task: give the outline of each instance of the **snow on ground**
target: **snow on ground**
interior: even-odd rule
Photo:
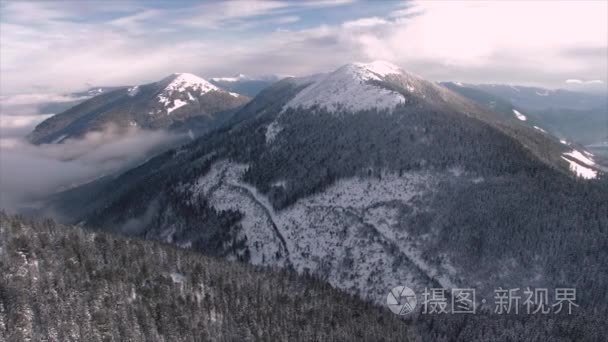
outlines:
[[[174,283],[184,283],[186,279],[184,275],[180,273],[174,272],[170,273],[170,275],[171,278]]]
[[[250,263],[258,265],[284,265],[287,260],[284,251],[281,258],[277,258],[277,254],[281,254],[282,250],[281,241],[272,228],[272,221],[265,208],[247,193],[247,189],[243,189],[233,183],[245,172],[247,166],[221,162],[215,164],[208,173],[197,181],[194,188],[194,193],[201,192],[210,198],[210,204],[218,210],[235,210],[241,212],[244,216],[241,221],[242,233],[246,236],[250,254]]]
[[[130,96],[132,97],[138,94],[139,92],[139,86],[133,86],[135,87],[128,88],[128,96]]]
[[[544,133],[547,133],[545,130],[537,126],[533,126],[535,129],[540,131]]]
[[[173,104],[171,107],[167,107],[167,114],[169,114],[173,111],[187,104],[187,102],[179,99],[175,99],[173,102]]]
[[[565,156],[569,156],[574,158],[588,165],[595,165],[595,161],[589,157],[582,153],[577,150],[573,150],[570,152],[564,153]]]
[[[369,63],[353,63],[357,66],[369,71],[373,73],[384,77],[391,74],[399,74],[402,72],[400,68],[393,64],[383,61],[376,61]]]
[[[279,180],[281,181],[277,181],[271,184],[272,187],[276,187],[286,189],[287,187],[287,182],[284,180]]]
[[[580,151],[574,149],[570,152],[563,153],[562,158],[568,162],[570,170],[580,177],[587,179],[592,179],[597,178],[598,172],[591,167],[596,165],[595,161],[591,158],[594,156],[590,153],[585,151],[584,150],[582,154]]]
[[[381,178],[353,178],[340,180],[321,193],[301,199],[286,209],[275,211],[266,197],[240,179],[248,166],[225,162],[217,162],[207,174],[199,179],[193,188],[195,194],[201,192],[209,196],[211,205],[219,210],[234,209],[244,214],[241,224],[250,250],[252,263],[283,266],[289,264],[300,272],[309,271],[329,281],[332,285],[354,294],[380,302],[385,299],[388,289],[400,284],[419,289],[430,284],[430,277],[435,277],[443,287],[453,286],[449,276],[454,270],[449,264],[434,266],[426,261],[419,250],[419,242],[414,241],[399,221],[401,208],[415,206],[411,201],[415,196],[426,193],[434,183],[427,174],[411,173],[401,177],[387,172]]]
[[[278,122],[274,121],[272,123],[268,125],[265,134],[266,144],[271,144],[279,133],[282,131],[282,128]]]
[[[522,121],[526,121],[527,119],[527,117],[520,112],[514,109],[513,108],[513,112],[517,118],[518,119]]]
[[[569,163],[570,170],[575,173],[578,177],[581,177],[585,179],[593,179],[597,178],[597,174],[598,172],[588,167],[581,165],[578,163],[567,158],[563,157],[561,158],[565,160]]]
[[[385,62],[375,62],[370,64],[355,63],[346,65],[331,73],[310,78],[311,83],[286,104],[284,108],[294,108],[301,107],[308,108],[317,105],[334,112],[340,109],[351,111],[358,111],[376,108],[381,109],[390,109],[406,101],[402,94],[370,83],[370,81],[381,81],[385,75],[402,73],[399,68]],[[414,91],[413,87],[409,86],[410,91]]]

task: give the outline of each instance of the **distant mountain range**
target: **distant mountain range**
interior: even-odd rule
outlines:
[[[608,91],[591,93],[579,92],[567,90],[552,90],[540,88],[493,84],[477,85],[454,82],[444,82],[443,85],[460,94],[506,116],[513,116],[517,112],[524,116],[529,125],[543,131],[548,132],[563,140],[587,146],[601,153],[603,152],[592,147],[608,140]]]
[[[211,78],[209,81],[217,86],[246,96],[253,97],[257,95],[258,93],[283,77],[275,75],[269,75],[265,76],[253,77],[241,74],[231,77],[221,77]]]
[[[608,92],[597,90],[600,85],[591,84],[597,91],[585,92],[561,89],[556,90],[534,87],[498,84],[467,84],[459,82],[441,82],[442,85],[496,112],[525,119],[529,126],[556,136],[561,140],[586,146],[598,154],[599,158],[605,163],[608,154],[604,149],[596,147],[608,143]],[[254,97],[261,91],[279,80],[281,76],[272,75],[255,77],[240,74],[230,77],[217,77],[209,79],[209,83],[227,91],[250,97]],[[70,94],[77,100],[72,102],[51,103],[43,104],[40,113],[64,112],[94,96],[130,87],[94,87],[86,91]],[[187,131],[189,125],[198,134],[218,125],[198,120],[177,120],[173,125]],[[38,140],[48,143],[53,140],[36,137],[41,133],[33,133],[30,140],[34,142]],[[573,90],[585,90],[584,83]]]
[[[249,98],[220,88],[195,75],[184,73],[172,75],[160,81],[154,83],[129,87],[121,87],[109,89],[99,88],[88,91],[87,94],[100,94],[40,123],[27,138],[34,144],[51,143],[59,143],[67,139],[83,137],[87,132],[103,130],[111,125],[118,129],[127,129],[131,127],[150,129],[182,128],[192,125],[203,131],[212,127],[223,120],[230,112],[248,102]],[[199,120],[194,126],[191,120]]]

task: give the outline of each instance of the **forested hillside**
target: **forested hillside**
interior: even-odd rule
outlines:
[[[240,263],[222,261],[171,246],[99,233],[86,232],[81,229],[57,225],[51,221],[30,222],[0,213],[0,341],[253,341],[407,341],[413,337],[409,325],[391,313],[333,289],[325,283],[289,272],[264,270]]]
[[[242,263],[228,262],[204,256],[194,252],[152,242],[87,231],[77,228],[58,225],[51,221],[35,222],[9,216],[0,211],[0,341],[291,341],[543,341],[600,341],[608,332],[601,312],[586,310],[570,315],[497,315],[488,310],[473,315],[443,314],[401,318],[380,307],[363,302],[313,278],[277,269],[258,268]]]

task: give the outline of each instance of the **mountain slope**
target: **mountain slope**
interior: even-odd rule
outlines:
[[[530,341],[565,340],[598,341],[606,335],[606,327],[600,315],[496,315],[489,312],[479,312],[474,315],[425,315],[403,320],[385,310],[363,302],[329,287],[319,280],[282,271],[256,268],[243,264],[223,261],[164,245],[57,225],[51,221],[33,222],[0,213],[0,337],[3,341],[45,340],[78,341],[112,340],[151,341],[165,340],[178,341],[273,340],[308,341],[312,340],[391,341],[421,340],[426,341],[502,341],[523,340]]]
[[[388,287],[404,283],[417,290],[431,286],[453,287],[477,285],[480,292],[490,296],[496,286],[571,284],[590,289],[587,299],[600,300],[604,295],[589,277],[581,277],[577,261],[559,255],[565,250],[582,255],[597,273],[608,258],[604,245],[608,216],[607,184],[599,172],[594,182],[576,178],[571,163],[595,172],[582,151],[578,153],[553,138],[523,124],[516,118],[496,114],[442,87],[384,63],[348,65],[328,74],[306,78],[282,80],[259,94],[232,118],[229,124],[180,149],[163,154],[109,182],[107,187],[93,191],[58,195],[54,208],[77,222],[84,221],[94,227],[161,240],[209,253],[263,265],[280,266],[315,274],[337,287],[377,302],[383,301]],[[211,230],[202,229],[201,221],[217,222]],[[73,203],[88,203],[84,212]]]
[[[540,88],[502,85],[490,85],[484,84],[478,85],[446,82],[442,85],[482,105],[507,116],[516,115],[515,111],[524,113],[530,126],[552,134],[561,139],[583,145],[593,145],[606,139],[608,125],[608,96],[606,92],[595,93],[591,94],[559,89],[553,90]]]
[[[212,127],[215,121],[222,119],[230,111],[246,103],[248,98],[221,89],[203,79],[191,74],[184,73],[172,75],[158,82],[130,87],[126,87],[103,93],[74,107],[56,115],[39,124],[27,138],[34,144],[51,143],[57,143],[70,138],[78,138],[83,136],[88,132],[105,129],[109,126],[124,130],[134,127],[146,129],[159,129],[182,125],[186,120],[197,119],[204,121],[207,126]]]
[[[50,340],[69,341],[125,340],[132,341],[186,341],[317,340],[404,341],[414,339],[413,329],[395,315],[341,293],[314,279],[283,272],[273,272],[241,264],[218,260],[168,246],[137,240],[129,240],[106,234],[86,232],[77,228],[58,226],[51,222],[29,222],[0,213],[0,339],[4,341]]]

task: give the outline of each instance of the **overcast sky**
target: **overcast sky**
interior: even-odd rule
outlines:
[[[267,74],[302,75],[326,71],[352,61],[387,60],[428,79],[470,82],[526,84],[560,88],[569,79],[606,82],[608,71],[608,1],[549,1],[533,2],[387,1],[357,2],[348,0],[295,2],[274,1],[174,2],[121,0],[117,1],[56,1],[32,2],[2,1],[0,11],[0,94],[74,91],[96,85],[125,85],[155,81],[173,72],[192,72],[204,77],[227,76],[242,73],[254,75]]]

